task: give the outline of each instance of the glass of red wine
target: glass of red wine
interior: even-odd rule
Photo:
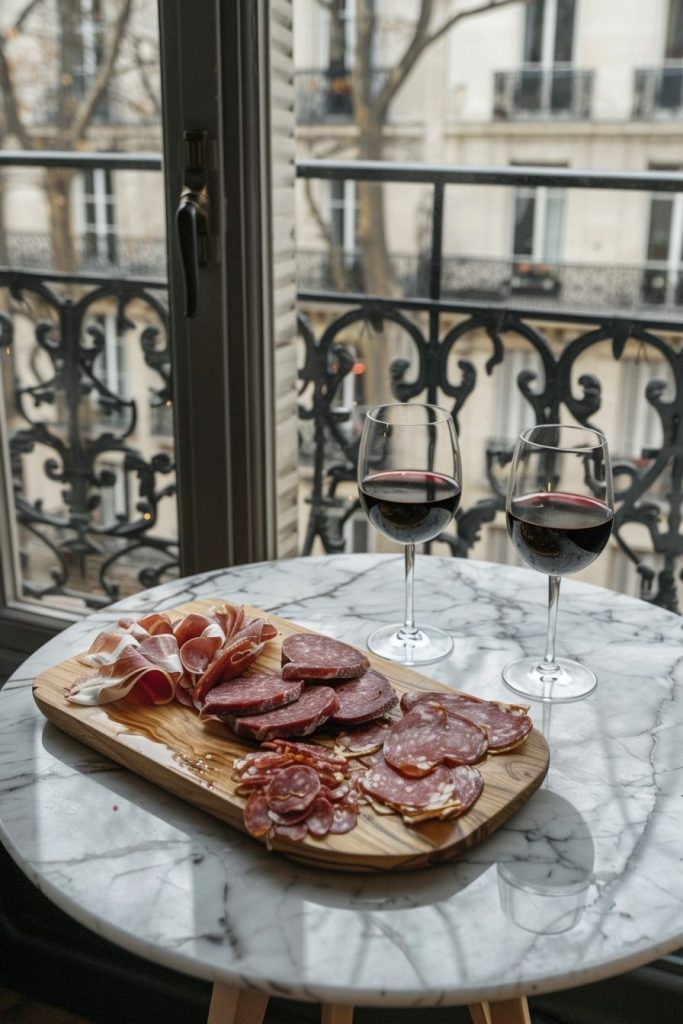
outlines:
[[[593,672],[578,662],[555,655],[556,624],[561,577],[581,571],[592,564],[606,546],[612,530],[614,511],[612,476],[607,440],[599,431],[588,427],[552,424],[532,427],[521,434],[516,444],[509,481],[506,506],[508,532],[515,548],[527,564],[548,576],[549,594],[546,655],[513,661],[503,669],[503,680],[513,691],[529,699],[550,702],[568,702],[584,698],[596,688],[597,680]]]
[[[415,625],[413,608],[415,545],[435,539],[448,525],[458,508],[461,492],[461,460],[454,422],[449,412],[435,405],[407,403],[380,405],[369,410],[364,421],[358,457],[358,479],[360,502],[369,522],[388,538],[405,546],[405,613],[403,625],[384,626],[369,635],[367,645],[372,652],[392,661],[408,664],[424,664],[438,661],[448,656],[453,648],[453,639],[439,628]]]

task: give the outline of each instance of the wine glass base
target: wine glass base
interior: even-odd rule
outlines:
[[[370,634],[367,640],[367,647],[373,653],[388,660],[408,665],[422,665],[437,662],[447,657],[453,649],[453,640],[450,635],[435,627],[422,627],[412,632],[406,631],[403,626],[394,624],[382,627]]]
[[[529,657],[512,662],[504,667],[502,674],[505,684],[516,693],[530,700],[552,703],[564,703],[579,700],[589,695],[597,687],[597,679],[594,673],[583,665],[570,659],[556,658],[554,663],[556,671],[550,671],[536,658]]]

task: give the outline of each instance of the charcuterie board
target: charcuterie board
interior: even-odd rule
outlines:
[[[235,736],[228,727],[216,722],[201,723],[195,710],[176,703],[153,706],[132,704],[125,700],[97,706],[83,706],[69,702],[65,696],[74,680],[88,670],[74,657],[42,673],[33,683],[34,700],[47,719],[66,733],[182,799],[243,831],[244,799],[235,793],[236,783],[231,777],[233,759],[258,746]],[[475,805],[464,815],[451,821],[430,821],[414,826],[406,825],[398,814],[378,814],[369,806],[363,806],[357,827],[349,833],[293,842],[278,837],[272,841],[272,849],[313,866],[334,870],[363,871],[412,870],[451,860],[489,836],[539,787],[547,772],[550,752],[544,738],[535,728],[522,746],[507,753],[491,756],[478,766],[484,778],[484,791]],[[370,656],[371,664],[388,678],[399,696],[407,691],[453,690],[403,666]],[[267,644],[257,664],[279,671],[281,642],[290,634],[304,631],[302,626],[249,607],[246,614],[266,618],[278,628],[278,636]],[[191,611],[206,611],[218,602],[206,599],[183,605],[169,613],[175,618]],[[326,742],[324,728],[306,741]]]

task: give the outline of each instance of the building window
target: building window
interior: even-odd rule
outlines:
[[[563,245],[565,206],[565,190],[542,186],[534,188],[528,187],[517,189],[514,204],[514,218],[512,246],[514,266],[511,284],[513,291],[557,295],[559,288],[559,281],[552,267],[560,262]]]
[[[520,373],[527,371],[539,373],[540,359],[536,352],[525,350],[511,350],[506,353],[503,363],[496,374],[498,382],[496,393],[495,412],[495,437],[493,441],[495,445],[513,446],[521,431],[535,423],[534,409],[524,397],[519,387],[518,380]]]
[[[659,194],[651,196],[650,219],[646,252],[646,268],[643,281],[643,298],[645,302],[669,305],[683,305],[683,192],[670,196]]]
[[[574,104],[575,76],[570,66],[573,56],[574,25],[575,17],[575,0],[534,0],[526,6],[525,29],[523,43],[523,68],[517,84],[516,106],[519,110],[556,112],[571,110]]]
[[[103,168],[84,171],[76,181],[77,196],[75,205],[77,234],[82,240],[82,254],[85,262],[100,264],[115,264],[117,260],[117,231],[115,213],[115,198],[111,171]]]
[[[683,0],[671,0],[669,10],[665,55],[666,60],[683,60]]]

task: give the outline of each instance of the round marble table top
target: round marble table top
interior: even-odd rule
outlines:
[[[31,681],[39,672],[87,647],[96,633],[125,609],[133,616],[210,596],[253,605],[361,646],[372,627],[401,617],[404,566],[401,557],[349,555],[242,566],[169,583],[126,600],[67,629],[25,662],[0,693],[0,837],[26,874],[49,898],[86,926],[135,953],[186,973],[299,999],[356,1004],[421,1005],[468,1003],[569,987],[628,970],[683,944],[683,620],[636,600],[570,579],[562,583],[557,652],[577,656],[598,673],[598,689],[582,702],[555,706],[544,723],[541,704],[531,707],[535,724],[544,728],[551,747],[551,767],[544,785],[502,828],[455,863],[418,872],[370,876],[317,871],[291,862],[75,742],[43,719],[31,699]],[[531,571],[487,563],[424,557],[416,561],[416,618],[446,627],[456,639],[452,657],[422,670],[425,674],[484,697],[510,700],[500,675],[503,665],[518,654],[543,652],[546,615],[546,579]]]

